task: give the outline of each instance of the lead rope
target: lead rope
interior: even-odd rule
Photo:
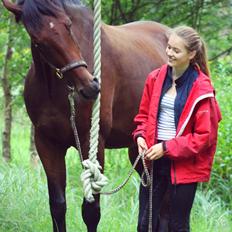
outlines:
[[[149,216],[148,220],[149,218],[148,223],[148,232],[152,232],[152,212],[153,196],[153,162],[152,160],[151,171],[151,182],[149,188]]]
[[[106,195],[110,195],[115,193],[122,189],[127,183],[135,170],[136,167],[141,157],[143,163],[144,171],[141,178],[141,183],[142,183],[144,187],[146,187],[150,186],[151,182],[151,178],[144,159],[145,151],[140,154],[139,153],[134,163],[129,172],[127,177],[119,186],[112,190],[105,192],[100,192],[100,194]],[[146,182],[144,178],[144,177],[144,173],[146,176]]]
[[[142,163],[144,168],[144,171],[141,178],[141,181],[144,187],[148,187],[151,183],[151,179],[147,166],[145,162],[144,155],[146,151],[145,151],[138,155],[132,167],[129,172],[128,176],[123,182],[123,183],[113,190],[106,192],[102,192],[100,191],[98,186],[94,184],[94,192],[106,195],[109,195],[118,192],[121,188],[125,186],[125,185],[129,180],[135,169],[140,159],[142,159]],[[90,175],[89,171],[88,173],[88,168],[86,168],[85,162],[89,160],[83,160],[82,150],[81,149],[80,142],[77,129],[76,127],[75,118],[75,101],[74,99],[75,91],[73,87],[68,86],[70,92],[68,96],[70,107],[71,114],[70,118],[71,126],[73,130],[75,141],[76,147],[79,153],[80,160],[83,168],[86,175]],[[84,191],[84,193],[85,197],[89,198],[89,196],[88,192]],[[145,181],[144,175],[146,176],[146,180]],[[100,175],[101,173],[99,175],[99,172],[96,176]],[[99,182],[99,177],[98,180],[97,182]]]
[[[145,187],[149,187],[149,227],[148,232],[152,232],[152,200],[153,178],[153,164],[151,167],[151,173],[150,175],[144,158],[145,152],[145,149],[142,153],[138,154],[138,155],[133,165],[128,174],[128,176],[119,186],[112,190],[105,192],[99,191],[102,189],[97,186],[102,185],[100,182],[103,181],[108,182],[107,179],[105,181],[104,177],[101,177],[101,172],[99,171],[100,167],[97,167],[96,171],[94,166],[91,168],[94,169],[90,172],[88,168],[86,168],[85,162],[88,162],[88,160],[83,161],[83,157],[78,134],[75,121],[75,99],[74,101],[75,92],[74,87],[67,86],[70,92],[69,92],[68,96],[70,107],[71,114],[70,117],[71,126],[73,130],[75,141],[76,147],[79,153],[79,157],[84,171],[81,175],[81,178],[85,178],[84,174],[88,177],[93,178],[91,172],[95,173],[94,177],[95,179],[94,184],[92,183],[93,186],[90,188],[87,187],[91,185],[91,183],[84,184],[84,195],[86,199],[91,199],[91,193],[92,195],[91,189],[93,189],[94,193],[99,193],[105,195],[110,195],[115,193],[122,189],[127,183],[135,170],[136,167],[140,159],[142,159],[142,163],[144,168],[144,172],[142,173],[141,180],[141,184]],[[82,179],[83,183],[85,183],[83,179]],[[88,165],[91,166],[91,164]],[[146,178],[144,176],[145,174]]]

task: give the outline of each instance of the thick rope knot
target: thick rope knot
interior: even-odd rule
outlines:
[[[93,202],[94,200],[93,194],[97,194],[100,193],[101,189],[108,183],[108,179],[102,174],[100,170],[102,169],[98,161],[94,162],[94,164],[91,160],[87,159],[82,162],[82,164],[85,170],[82,172],[81,177],[81,181],[83,182],[83,186],[85,199],[89,202]]]

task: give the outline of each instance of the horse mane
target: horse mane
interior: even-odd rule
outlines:
[[[22,21],[27,27],[37,31],[39,30],[42,22],[42,16],[52,16],[57,18],[60,12],[61,13],[65,13],[66,9],[66,7],[71,5],[78,6],[83,6],[83,5],[82,1],[78,0],[27,0],[17,0],[17,4],[22,6],[22,14],[20,18],[16,18],[16,22]]]

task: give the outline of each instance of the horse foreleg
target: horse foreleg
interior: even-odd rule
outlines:
[[[87,202],[85,199],[83,200],[82,209],[82,216],[85,223],[87,227],[88,231],[89,232],[96,232],[97,230],[97,226],[100,220],[100,216],[101,216],[100,212],[99,197],[100,199],[99,195],[94,195],[95,201],[92,203]]]
[[[45,138],[44,140],[37,135],[35,137],[36,147],[41,160],[45,171],[47,176],[48,189],[49,197],[50,209],[53,225],[53,232],[65,232],[66,230],[65,218],[66,210],[66,200],[65,196],[66,178],[65,158],[66,149],[62,148],[61,146],[50,143]]]
[[[53,231],[56,232],[65,232],[66,230],[65,218],[66,210],[65,188],[64,180],[65,178],[65,174],[60,172],[56,174],[57,178],[55,180],[54,176],[47,173],[48,183],[49,196],[50,210],[52,218],[53,224]]]

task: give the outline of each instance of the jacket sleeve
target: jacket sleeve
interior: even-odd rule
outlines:
[[[157,75],[158,69],[156,72],[156,69],[153,73],[149,74],[146,80],[145,85],[140,103],[138,114],[136,115],[134,119],[134,123],[136,124],[136,128],[132,133],[134,141],[140,136],[145,138],[147,123],[148,118],[150,101],[152,93],[153,87]]]
[[[221,119],[220,111],[215,98],[207,98],[198,103],[193,113],[192,118],[193,116],[193,121],[192,125],[188,125],[191,132],[188,133],[165,142],[166,147],[165,154],[172,159],[180,159],[187,158],[198,155],[200,153],[204,150],[208,148],[213,144],[216,144],[217,140],[218,123]]]

